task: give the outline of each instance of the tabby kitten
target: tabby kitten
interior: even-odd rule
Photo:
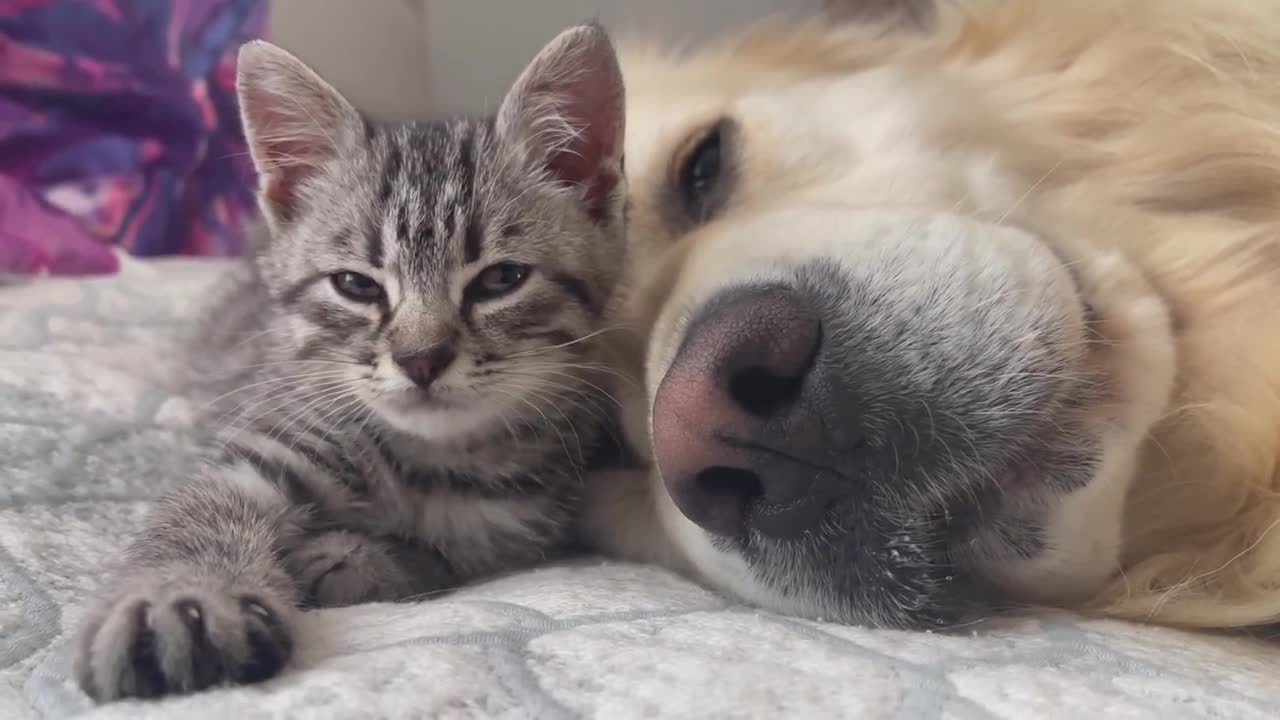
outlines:
[[[188,483],[160,501],[82,631],[75,672],[82,688],[98,701],[196,691],[219,682],[250,683],[276,675],[291,656],[297,608],[410,598],[540,561],[565,546],[587,463],[607,413],[592,358],[624,259],[623,86],[613,47],[601,27],[587,24],[561,33],[523,72],[493,117],[391,126],[370,122],[298,59],[262,41],[242,48],[238,84],[244,127],[261,180],[260,202],[269,232],[212,316],[196,357],[249,368],[214,408],[234,418]]]

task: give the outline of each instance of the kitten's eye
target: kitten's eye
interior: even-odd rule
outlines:
[[[343,271],[330,276],[331,282],[339,294],[346,298],[356,302],[365,303],[373,303],[382,300],[385,296],[383,287],[370,277],[359,273],[348,271]]]
[[[723,123],[718,123],[705,134],[685,157],[678,172],[677,181],[681,199],[690,217],[699,222],[704,221],[716,209],[718,189],[722,175],[722,157]]]
[[[468,294],[477,299],[491,299],[510,293],[522,285],[529,275],[531,268],[525,265],[509,262],[503,262],[487,267],[477,275],[468,287]]]

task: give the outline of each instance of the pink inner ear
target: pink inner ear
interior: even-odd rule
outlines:
[[[331,139],[314,131],[315,121],[308,118],[304,124],[292,118],[268,116],[254,145],[262,180],[262,191],[266,199],[286,218],[298,209],[299,190],[304,181],[337,151]]]
[[[619,179],[617,172],[602,163],[609,156],[608,152],[599,147],[586,149],[580,154],[568,149],[557,153],[548,162],[553,173],[565,182],[580,186],[584,189],[584,199],[589,213],[594,220],[602,220],[606,210],[609,196],[616,187]]]
[[[296,188],[294,183],[287,182],[277,177],[269,177],[266,182],[264,190],[265,197],[274,206],[284,209],[292,209],[297,201]]]
[[[316,149],[303,141],[290,141],[280,140],[272,143],[259,145],[258,150],[265,181],[264,192],[268,200],[273,204],[282,208],[293,209],[297,200],[297,187],[312,168],[313,163],[307,156],[315,154]]]
[[[333,107],[334,100],[322,92],[303,87],[293,95],[284,95],[279,90],[250,84],[244,91],[243,100],[247,125],[246,133],[251,144],[261,179],[263,196],[285,217],[296,211],[300,185],[329,158],[338,152],[335,138],[341,131],[341,113]]]
[[[577,74],[565,87],[553,89],[554,93],[563,99],[560,111],[567,122],[580,130],[571,141],[548,159],[548,165],[553,174],[565,182],[583,187],[588,210],[595,219],[601,219],[607,208],[608,197],[618,184],[620,168],[613,166],[620,160],[623,122],[622,88],[609,72],[593,69]]]

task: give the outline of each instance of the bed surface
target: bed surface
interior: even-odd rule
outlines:
[[[0,287],[0,718],[140,718],[379,717],[768,717],[945,718],[1272,718],[1280,716],[1280,643],[1222,636],[1205,636],[1062,616],[991,621],[951,635],[884,632],[795,620],[742,608],[658,569],[590,561],[536,570],[475,586],[429,603],[322,611],[306,615],[298,658],[286,674],[267,684],[151,703],[125,703],[94,709],[69,680],[66,637],[100,571],[142,519],[148,498],[172,483],[194,407],[174,391],[171,364],[180,330],[222,266],[211,261],[126,262],[119,277],[84,282],[49,280]]]

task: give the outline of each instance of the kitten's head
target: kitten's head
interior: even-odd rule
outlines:
[[[592,333],[597,331],[622,265],[625,188],[622,169],[623,85],[612,44],[601,27],[585,24],[562,33],[524,70],[494,116],[395,126],[373,124],[297,58],[265,42],[248,43],[240,52],[238,87],[245,133],[260,177],[260,203],[271,237],[257,252],[257,263],[283,326],[274,330],[294,360],[351,364],[317,375],[338,383],[389,423],[405,431],[429,437],[454,436],[534,412],[552,414],[547,402],[578,373]]]

